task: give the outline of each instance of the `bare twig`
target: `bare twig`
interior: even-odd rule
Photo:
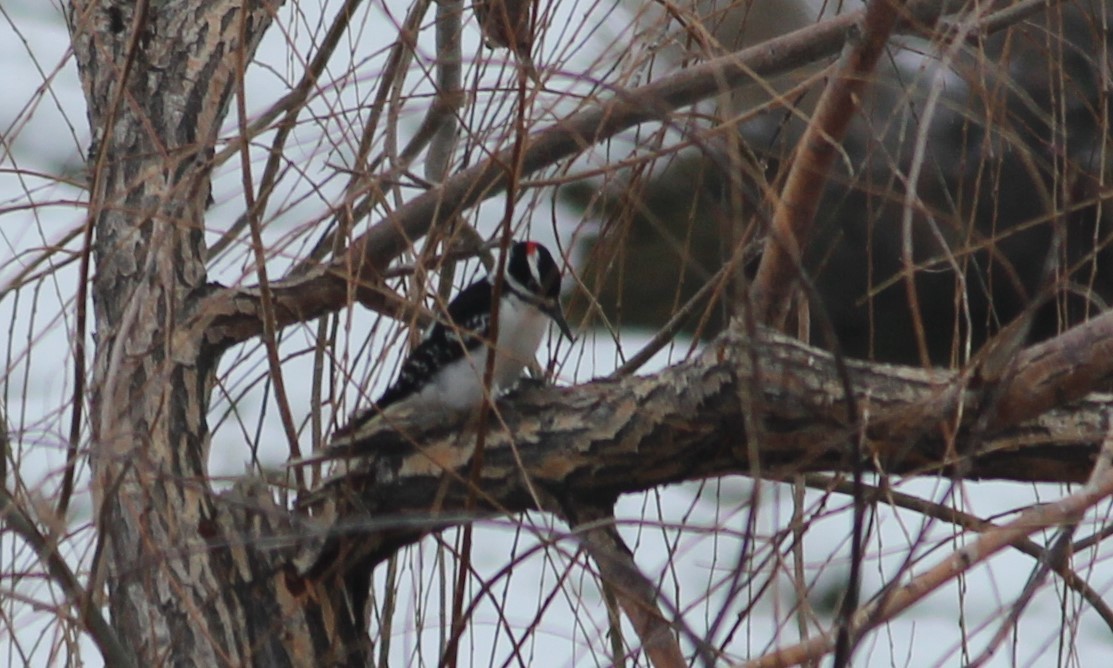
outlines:
[[[285,113],[277,128],[259,186],[257,197],[258,212],[254,215],[261,217],[277,184],[286,142],[297,123],[298,119],[318,81],[341,39],[347,31],[351,18],[363,0],[346,0],[334,19],[313,58],[308,64],[300,80],[281,101],[281,107],[274,111],[285,109]],[[251,211],[245,211],[221,236],[208,250],[208,260],[217,257],[235,240],[249,223],[252,215]],[[249,140],[258,129],[259,118],[254,126],[241,122],[239,129],[239,141],[225,150],[224,154],[230,156],[238,152],[247,152]]]
[[[897,616],[954,578],[983,563],[995,554],[1031,534],[1075,519],[1080,515],[1113,494],[1113,473],[1108,471],[1083,489],[1056,502],[1036,506],[1022,513],[1016,520],[983,534],[971,544],[954,552],[946,559],[880,601],[859,609],[854,618],[854,633],[860,636],[880,624]],[[834,643],[834,633],[828,632],[809,641],[779,649],[771,653],[740,665],[750,668],[781,668],[820,658],[832,650]]]
[[[975,41],[1016,24],[1040,12],[1048,10],[1053,3],[1046,0],[1019,0],[986,16],[978,22],[975,32],[969,34],[964,38],[970,41]],[[952,23],[952,19],[942,19],[942,23],[948,24]]]
[[[391,153],[393,168],[370,179],[369,177],[387,157],[384,153],[371,160],[370,155],[379,126],[391,95],[399,94],[416,42],[418,29],[432,0],[416,0],[410,7],[388,56],[375,96],[369,107],[368,114],[341,202],[329,213],[335,224],[324,231],[314,245],[289,272],[289,276],[300,276],[318,266],[322,259],[331,254],[336,255],[346,246],[350,232],[356,219],[365,216],[354,212],[368,210],[384,201],[384,187],[413,161],[430,141],[438,112],[431,109],[414,135],[399,155]],[[437,107],[438,103],[435,99],[432,107]]]
[[[1038,564],[1031,574],[1023,590],[1012,605],[1008,615],[981,653],[968,664],[972,667],[978,667],[986,664],[992,657],[1014,627],[1036,591],[1042,584],[1051,570],[1060,572],[1067,567],[1072,539],[1083,513],[1080,512],[1060,528],[1051,546],[1042,551]],[[1113,423],[1108,430],[1091,475],[1082,491],[1095,492],[1113,466]]]
[[[869,496],[869,503],[884,501],[894,506],[907,509],[929,517],[953,524],[960,528],[981,533],[998,529],[999,525],[953,507],[887,488],[866,485],[866,491]],[[1092,587],[1063,561],[1052,562],[1055,572],[1061,576],[1065,585],[1074,590],[1087,602],[1113,632],[1113,609],[1102,599],[1102,595]],[[831,491],[846,494],[852,494],[852,486],[848,481],[836,479],[824,474],[807,474],[803,477],[808,487],[827,492]],[[1042,562],[1047,559],[1047,549],[1026,537],[1012,544],[1015,549]]]
[[[364,126],[354,163],[355,167],[344,192],[351,193],[361,181],[362,167],[367,161],[388,95],[397,77],[401,76],[412,51],[412,40],[428,7],[428,0],[420,0],[412,5],[401,28],[400,35],[391,48],[380,84],[370,108],[368,121]],[[322,320],[318,327],[315,339],[312,424],[313,450],[319,449],[323,438],[323,420],[321,414],[321,381],[329,338],[334,339],[337,330],[336,319],[332,323]],[[309,263],[314,263],[329,253],[336,255],[343,250],[351,228],[351,220],[347,207],[341,207],[336,219],[336,228],[325,232],[315,246],[291,273],[296,275],[302,272]],[[424,322],[421,313],[413,309],[413,304],[399,298],[394,303],[401,320],[417,322]],[[339,33],[339,20],[330,30],[329,37]],[[319,470],[315,468],[312,473],[313,480],[319,479]],[[332,336],[328,337],[330,323],[332,327]]]
[[[0,481],[0,520],[9,527],[29,545],[46,566],[51,578],[60,586],[70,604],[78,613],[83,625],[100,651],[106,665],[135,666],[132,655],[123,645],[113,629],[96,606],[82,605],[89,598],[68,565],[58,552],[56,538],[42,535],[37,527],[39,523],[7,492],[6,481]],[[0,457],[8,457],[9,437],[5,417],[0,413]]]
[[[571,115],[545,130],[532,134],[523,150],[517,177],[521,179],[636,125],[668,117],[671,112],[725,91],[837,53],[863,16],[860,12],[843,15],[721,58],[702,63],[646,85],[617,93],[611,100]],[[372,310],[388,309],[389,297],[376,289],[387,266],[427,232],[481,201],[505,191],[509,182],[505,166],[513,163],[513,147],[494,153],[488,160],[459,172],[398,209],[353,242],[346,255],[311,274],[272,284],[278,326],[305,321],[348,305],[349,286],[354,284],[359,301]],[[221,349],[262,333],[256,295],[248,290],[221,290],[205,298],[187,328],[201,328],[190,336]],[[901,30],[923,30],[923,22],[966,5],[958,0],[914,3],[899,26]],[[370,213],[374,202],[367,201],[351,209],[353,221]]]
[[[796,593],[797,607],[796,616],[799,638],[803,641],[807,641],[810,635],[809,624],[815,620],[815,615],[807,596],[807,584],[805,576],[804,545],[806,522],[804,511],[806,480],[805,476],[796,475],[791,482],[793,489],[793,514],[791,518],[793,582]],[[851,494],[861,487],[851,484],[847,491]]]
[[[263,330],[263,339],[270,371],[269,379],[273,384],[276,402],[287,441],[291,458],[301,458],[301,452],[296,427],[290,407],[279,355],[274,316],[274,309],[266,267],[266,252],[262,239],[260,220],[266,201],[266,196],[256,199],[251,174],[251,162],[247,144],[243,144],[241,163],[243,192],[250,229],[258,279]],[[237,64],[236,71],[237,94],[235,96],[238,127],[243,134],[247,131],[246,95],[244,85],[247,64],[245,52],[241,49],[236,51]],[[248,14],[240,13],[240,43],[246,43],[248,34]],[[299,492],[306,489],[304,475],[300,469],[293,474]]]
[[[854,47],[846,54],[837,71],[830,80],[798,145],[780,198],[776,205],[759,269],[751,287],[751,296],[758,321],[779,327],[785,315],[796,278],[830,168],[882,52],[898,22],[899,14],[896,0],[872,0],[860,18],[862,33]]]
[[[614,524],[613,512],[608,508],[568,502],[564,504],[564,513],[571,527],[579,535],[582,545],[598,566],[604,586],[612,593],[640,639],[644,650],[655,668],[680,668],[688,665],[681,651],[675,632],[657,604],[658,590],[636,565],[632,553],[623,541]],[[701,660],[709,667],[714,665],[714,658],[705,647],[700,647]]]

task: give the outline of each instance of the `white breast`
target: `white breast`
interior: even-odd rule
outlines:
[[[502,300],[499,316],[499,327],[494,374],[494,383],[500,389],[506,389],[512,386],[520,376],[524,368],[535,359],[536,352],[547,329],[548,324],[547,317],[536,308],[511,295],[509,299]]]
[[[512,386],[520,376],[524,368],[532,361],[548,326],[547,317],[535,308],[511,295],[502,302],[499,314],[499,328],[492,388],[493,396]],[[478,406],[484,398],[483,377],[486,368],[488,349],[484,347],[461,360],[447,366],[437,374],[436,379],[418,393],[417,400],[430,406],[455,411],[464,411]]]

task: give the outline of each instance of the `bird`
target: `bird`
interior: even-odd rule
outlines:
[[[488,398],[514,385],[527,365],[532,362],[551,321],[567,339],[575,340],[560,305],[561,271],[546,246],[533,241],[516,241],[510,246],[499,289],[497,341],[491,342],[496,277],[488,275],[467,286],[449,302],[444,317],[437,320],[403,363],[396,379],[370,408],[333,435],[333,443],[355,436],[359,429],[390,407],[404,405],[417,416],[465,413],[477,409]],[[364,621],[373,561],[369,555],[342,557],[347,534],[330,537],[307,572],[309,578],[318,578],[339,563],[354,619]],[[489,391],[484,382],[488,356],[494,351],[494,367]]]
[[[551,321],[569,341],[574,339],[560,304],[561,272],[549,250],[536,241],[517,241],[511,244],[503,272],[497,312],[498,322],[497,341],[491,342],[493,308],[496,279],[490,274],[472,283],[456,295],[447,306],[445,317],[436,320],[419,344],[404,361],[396,379],[374,404],[374,408],[355,422],[363,424],[389,407],[403,403],[417,414],[427,411],[461,413],[478,408],[485,399],[513,386],[526,366],[532,362]],[[489,392],[484,383],[488,356],[493,351],[495,359]]]

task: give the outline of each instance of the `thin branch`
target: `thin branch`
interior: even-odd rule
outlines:
[[[632,553],[623,541],[614,524],[613,511],[605,507],[567,501],[564,505],[563,513],[570,526],[579,537],[584,548],[597,565],[604,588],[613,594],[641,641],[644,650],[655,668],[681,668],[688,665],[681,650],[673,628],[657,605],[658,590],[636,565]],[[714,657],[701,647],[701,656],[706,666],[714,666]]]
[[[56,540],[43,535],[37,527],[38,522],[7,492],[6,481],[0,481],[0,520],[27,543],[46,566],[51,578],[60,586],[70,604],[79,614],[82,624],[97,646],[107,665],[127,667],[135,665],[132,654],[126,650],[113,629],[96,606],[83,606],[83,601],[87,600],[87,594],[68,565],[58,552]],[[0,413],[0,457],[6,458],[10,447],[7,426],[4,416]]]
[[[1010,630],[1016,626],[1022,613],[1051,570],[1060,571],[1066,568],[1072,539],[1082,515],[1080,512],[1076,517],[1060,528],[1051,546],[1042,552],[1038,564],[1031,574],[1023,590],[1011,607],[1009,614],[1001,624],[991,640],[978,656],[969,663],[971,668],[983,666],[989,661],[1006,638]],[[1094,465],[1093,471],[1083,491],[1095,491],[1113,466],[1113,424],[1108,429],[1101,450]]]
[[[257,216],[261,217],[277,184],[286,142],[296,125],[301,112],[305,109],[310,93],[315,89],[319,80],[342,37],[347,31],[351,18],[363,0],[347,0],[339,10],[320,45],[298,83],[272,110],[264,114],[268,124],[271,112],[276,116],[278,111],[285,109],[285,114],[277,127],[276,133],[271,145],[257,195]],[[221,236],[208,250],[207,257],[210,260],[220,255],[239,235],[249,223],[252,213],[246,210]],[[240,141],[225,149],[213,163],[219,164],[225,154],[229,157],[235,154],[248,151],[249,139],[267,126],[259,126],[258,120],[252,125],[241,123],[239,129]]]
[[[1058,3],[1045,0],[1018,0],[1011,4],[984,17],[977,25],[976,31],[966,35],[965,39],[974,43],[978,43],[987,36],[1016,24],[1038,13],[1049,11],[1050,5]],[[952,19],[942,19],[941,23],[950,24]]]
[[[694,66],[641,87],[617,91],[612,99],[571,115],[552,126],[531,135],[523,150],[518,179],[555,164],[640,123],[666,119],[672,112],[728,90],[746,85],[837,53],[865,14],[857,12],[836,17],[741,51]],[[278,327],[306,321],[347,306],[349,281],[354,282],[357,299],[370,310],[388,308],[383,292],[376,289],[387,266],[430,230],[480,202],[505,191],[509,182],[505,166],[514,163],[515,146],[493,153],[488,160],[461,171],[401,207],[353,242],[346,254],[311,274],[272,284]],[[190,337],[221,350],[261,333],[261,322],[255,290],[218,290],[201,300],[193,318],[185,324]],[[913,4],[899,26],[900,30],[921,31],[943,13],[958,11],[967,3],[957,0],[940,3],[926,0]],[[367,216],[375,202],[366,199],[364,204],[352,208],[353,220]]]
[[[1108,471],[1091,485],[1056,502],[1035,506],[1022,513],[1016,520],[981,535],[971,544],[954,552],[943,561],[886,597],[862,608],[855,615],[854,632],[859,636],[897,616],[948,582],[978,565],[982,564],[995,554],[1033,533],[1071,521],[1113,494],[1113,472]],[[783,668],[818,659],[832,650],[834,641],[833,633],[828,632],[809,641],[782,648],[741,665],[747,668]]]
[[[949,523],[966,530],[982,533],[1000,528],[994,523],[953,507],[890,489],[865,485],[869,503],[886,502],[896,507],[907,509],[923,515]],[[1113,609],[1102,599],[1102,595],[1064,561],[1052,562],[1055,572],[1061,576],[1065,585],[1074,590],[1087,602],[1113,632]],[[852,485],[847,481],[834,479],[826,474],[806,474],[803,479],[808,487],[827,492],[836,492],[848,495],[852,493]],[[1012,544],[1015,549],[1040,561],[1047,559],[1047,550],[1033,540],[1026,538]]]
[[[398,96],[404,83],[408,67],[413,58],[419,29],[432,0],[416,0],[410,7],[388,56],[360,138],[360,142],[352,164],[354,168],[345,186],[342,202],[336,209],[336,225],[325,232],[306,256],[300,259],[290,272],[291,276],[301,275],[317,267],[323,258],[329,255],[337,256],[345,246],[357,218],[355,211],[375,206],[385,199],[383,187],[408,167],[429,142],[437,121],[439,99],[435,98],[423,121],[400,154],[394,155],[393,149],[380,154],[373,160],[369,160],[380,122],[392,96]],[[367,177],[389,156],[392,165],[390,169],[371,178]],[[396,103],[390,108],[388,128],[393,128],[398,109]],[[387,136],[392,138],[393,132],[388,129]]]
[[[737,253],[712,276],[682,305],[674,310],[671,317],[645,345],[609,375],[612,380],[632,375],[673,340],[700,306],[708,303],[708,298],[725,290],[732,274],[740,263],[735,260],[741,257],[741,253]],[[711,299],[710,304],[715,304],[716,299]]]
[[[815,622],[816,616],[808,598],[808,588],[805,572],[804,540],[807,521],[804,514],[805,508],[805,493],[808,483],[805,476],[796,475],[792,477],[793,495],[793,513],[790,525],[792,536],[791,549],[792,553],[793,585],[796,591],[796,611],[797,631],[801,641],[807,641],[810,635],[809,624]],[[864,491],[861,483],[847,484],[845,492],[852,495]],[[818,668],[818,664],[814,664],[808,668]],[[856,506],[861,502],[855,499]]]
[[[300,458],[301,454],[297,436],[297,429],[291,412],[279,355],[270,286],[266,266],[266,253],[262,238],[260,219],[266,204],[269,187],[260,198],[256,198],[253,184],[249,146],[244,144],[241,153],[241,165],[243,192],[259,284],[260,304],[263,328],[263,341],[270,371],[269,379],[273,384],[276,402],[287,440],[291,458]],[[236,111],[238,127],[241,133],[247,133],[246,95],[244,78],[246,74],[247,62],[245,52],[241,49],[236,51]],[[246,43],[248,35],[248,14],[240,13],[240,43]],[[298,491],[306,490],[303,472],[299,469],[293,472]]]
[[[461,23],[463,3],[458,0],[444,0],[437,5],[436,20],[436,43],[437,49],[436,72],[436,97],[423,124],[428,124],[435,127],[425,165],[425,178],[432,182],[440,182],[448,175],[452,157],[458,137],[458,123],[456,115],[465,99],[462,87],[462,64]]]
[[[436,98],[422,125],[431,128],[429,153],[425,165],[425,177],[433,182],[442,182],[447,176],[458,137],[458,122],[456,114],[463,102],[462,79],[462,49],[460,37],[463,5],[459,0],[443,0],[437,4],[436,19],[436,42],[437,50],[436,79]],[[459,535],[460,547],[457,558],[456,582],[452,592],[450,625],[451,635],[440,662],[447,668],[457,668],[459,641],[465,630],[464,601],[471,569],[473,536],[471,526],[467,524]],[[438,294],[446,298],[454,280],[455,264],[450,263],[443,267]],[[484,374],[485,387],[490,388],[495,354],[489,354]],[[479,417],[480,440],[486,427],[488,408],[485,401]],[[482,462],[482,443],[476,449],[473,468],[478,468]],[[497,302],[492,317],[492,338],[497,337]],[[447,226],[441,232],[451,229],[452,221]],[[496,292],[502,287],[496,284]]]
[[[814,114],[798,144],[782,194],[776,204],[760,265],[751,288],[751,294],[756,320],[779,328],[786,313],[805,248],[809,240],[814,220],[830,170],[851,121],[855,115],[876,64],[898,23],[897,0],[872,0],[860,18],[862,33],[854,47],[846,54],[834,76],[829,80]]]

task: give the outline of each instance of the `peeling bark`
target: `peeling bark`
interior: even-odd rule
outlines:
[[[750,337],[737,323],[694,358],[653,376],[594,382],[572,388],[528,388],[501,400],[484,441],[484,460],[475,495],[484,514],[559,508],[565,499],[606,507],[623,494],[678,482],[761,470],[765,477],[777,479],[808,471],[852,471],[848,440],[864,429],[863,466],[893,474],[950,475],[960,463],[967,479],[1085,482],[1106,430],[1109,395],[1084,395],[1113,375],[1113,313],[1021,353],[1017,372],[992,407],[987,429],[974,443],[971,427],[982,415],[974,379],[952,372],[847,361],[858,413],[849,416],[832,355],[765,329]],[[402,406],[337,439],[323,457],[343,460],[342,470],[304,501],[304,505],[327,507],[336,518],[332,534],[319,551],[307,548],[299,557],[302,569],[315,579],[357,568],[370,568],[428,533],[475,518],[463,515],[468,495],[468,467],[476,440],[475,430],[451,423],[430,424],[427,415],[409,415]],[[756,439],[745,430],[747,409],[761,429]],[[1018,403],[1034,410],[1025,414],[1011,409]],[[357,527],[380,527],[371,533]]]

